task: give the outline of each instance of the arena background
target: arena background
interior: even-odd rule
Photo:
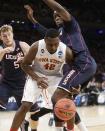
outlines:
[[[79,23],[81,27],[83,36],[84,36],[86,42],[88,47],[89,48],[92,55],[95,59],[97,63],[98,66],[97,71],[94,77],[95,82],[93,78],[85,90],[80,94],[76,100],[77,107],[78,106],[80,106],[85,105],[83,106],[92,105],[105,105],[105,54],[105,0],[57,0],[58,2],[64,6],[75,16]],[[10,24],[13,26],[14,30],[15,39],[25,41],[31,45],[33,42],[40,39],[40,34],[36,31],[35,27],[28,19],[26,15],[26,10],[24,9],[24,5],[26,4],[30,4],[34,10],[34,15],[40,23],[49,28],[51,27],[55,27],[54,20],[53,22],[52,15],[52,11],[41,1],[43,0],[0,0],[0,27],[4,24]],[[104,93],[103,98],[98,101],[98,97],[103,91]],[[15,103],[15,102],[14,98],[11,98],[9,102],[10,106],[11,105],[11,101]],[[12,109],[17,109],[16,104],[14,108],[13,106]],[[2,69],[0,66],[0,73],[2,73]],[[87,99],[87,94],[89,95],[88,97],[89,99],[87,103]],[[12,107],[8,107],[9,110]],[[79,109],[81,114],[82,113],[80,109]],[[1,45],[3,43],[1,42],[0,42]],[[85,96],[84,98],[84,94],[85,92]],[[83,100],[85,101],[81,101],[81,99]],[[102,111],[105,109],[101,110]]]

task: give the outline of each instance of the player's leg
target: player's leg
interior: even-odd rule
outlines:
[[[56,91],[55,91],[53,96],[52,97],[53,107],[55,105],[57,101],[63,98],[70,98],[70,94],[68,90],[68,92],[62,89],[58,88],[57,87]],[[65,122],[57,118],[55,114],[54,113],[55,124],[57,128],[55,129],[59,131],[59,130],[63,130],[64,123]],[[69,126],[71,126],[70,129],[71,127],[70,131],[73,131],[74,125],[74,117],[70,120],[71,125]],[[72,95],[71,98],[72,100]]]
[[[79,70],[75,68],[75,69],[70,70],[69,72],[65,74],[61,81],[59,85],[59,88],[63,89],[61,90],[72,91],[72,90],[74,87],[77,91],[78,89],[80,84],[82,84],[92,77],[93,73],[94,75],[95,69],[94,71],[94,66],[91,67],[91,66],[87,64],[83,70]],[[70,126],[69,124],[70,129],[72,126],[72,122]]]
[[[2,110],[6,110],[6,104],[8,103],[8,99],[11,95],[11,90],[8,85],[7,85],[3,83],[1,83],[0,86],[0,106]]]
[[[32,131],[36,130],[34,131],[37,131],[38,122],[39,118],[53,111],[51,110],[53,109],[48,109],[44,107],[41,108],[35,112],[30,116],[30,126],[32,130]]]
[[[88,131],[85,125],[81,120],[79,115],[76,111],[75,118],[75,123],[79,130],[80,131]],[[66,130],[71,128],[69,127],[71,124],[71,122],[69,121],[67,121],[67,127],[68,128],[64,127],[64,131],[68,131]]]
[[[34,121],[31,117],[36,114],[36,113],[40,111],[40,109],[37,103],[37,102],[33,104],[30,110],[30,116],[29,121],[29,125],[31,129],[31,131],[37,131],[38,124],[39,118],[36,116]]]
[[[24,91],[23,97],[22,100],[22,104],[16,113],[12,123],[11,130],[9,131],[17,131],[19,127],[22,123],[22,122],[25,118],[26,113],[29,111],[32,105],[36,100],[40,93],[40,90],[37,86],[37,85],[36,81],[31,80],[33,79],[28,79],[25,86]]]
[[[20,126],[24,120],[27,112],[29,111],[33,103],[29,102],[24,102],[26,101],[22,102],[22,104],[16,113],[14,118],[13,121],[11,128],[11,130],[12,131],[12,130],[17,131]]]
[[[18,90],[13,90],[13,94],[16,100],[18,107],[20,107],[22,103],[21,102],[23,94],[23,87],[21,88],[22,87],[17,87]],[[29,123],[27,120],[24,120],[21,125],[20,127],[21,131],[28,131],[28,127]]]
[[[80,131],[88,131],[83,121],[81,121],[80,114],[79,116],[78,112],[76,112],[75,117],[75,125],[77,126]],[[81,88],[84,88],[87,84],[89,81],[88,81],[84,83],[83,83]],[[75,98],[75,97],[78,95],[74,94],[76,95],[73,95],[74,100]],[[67,125],[69,125],[68,123]]]
[[[82,122],[80,117],[78,113],[76,111],[75,118],[75,123],[79,130],[82,131],[88,131],[88,130],[83,122]]]

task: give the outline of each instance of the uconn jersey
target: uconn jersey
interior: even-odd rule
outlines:
[[[39,41],[38,50],[36,56],[36,57],[34,61],[33,67],[34,67],[36,72],[39,72],[45,75],[50,75],[48,76],[56,75],[61,76],[62,74],[62,68],[65,62],[66,46],[66,45],[61,42],[59,42],[59,45],[56,52],[54,54],[50,54],[46,48],[46,44],[44,40],[44,39],[40,40]]]
[[[15,41],[15,47],[14,51],[10,53],[6,53],[3,58],[2,61],[2,65],[4,73],[3,78],[3,82],[6,83],[15,88],[18,86],[22,87],[23,86],[24,88],[25,78],[25,74],[22,70],[19,64],[16,63],[16,62],[18,58],[19,57],[20,57],[24,56],[23,52],[19,44],[19,41]]]

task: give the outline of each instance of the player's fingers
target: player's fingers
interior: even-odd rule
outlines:
[[[72,87],[71,93],[72,92],[74,94],[78,94],[80,92],[80,88],[77,89],[77,88]]]
[[[44,81],[45,79],[47,82],[48,78],[44,77],[42,77]]]
[[[44,82],[40,84],[46,89],[47,87],[48,89],[48,83]]]
[[[21,63],[24,57],[20,57],[20,59],[19,57],[15,63]]]
[[[41,83],[39,86],[39,88],[43,89],[47,89],[48,87],[49,86],[44,83]]]
[[[29,9],[31,7],[28,5],[24,5],[25,10],[26,9]]]

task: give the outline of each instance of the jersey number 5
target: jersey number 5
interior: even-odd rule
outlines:
[[[44,65],[45,69],[48,70],[54,70],[55,66],[55,64],[50,64],[48,63]]]
[[[14,61],[14,65],[15,69],[19,68],[19,63],[16,63],[16,61]]]

